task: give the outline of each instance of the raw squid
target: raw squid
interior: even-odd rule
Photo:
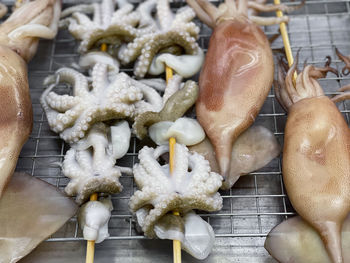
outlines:
[[[56,0],[38,0],[31,2],[25,3],[14,12],[4,23],[0,25],[0,93],[1,97],[0,104],[1,115],[0,120],[0,175],[0,196],[15,168],[18,156],[23,145],[31,133],[32,125],[32,109],[28,86],[27,69],[26,63],[32,58],[36,51],[38,41],[38,37],[53,38],[57,30],[57,22],[60,10],[60,1]]]
[[[340,234],[343,222],[350,211],[350,134],[348,125],[335,105],[329,98],[325,96],[322,89],[317,81],[318,78],[325,77],[326,73],[334,70],[327,65],[323,68],[318,68],[309,65],[299,74],[294,85],[292,77],[296,69],[297,61],[288,72],[285,81],[281,66],[279,72],[279,85],[276,89],[276,96],[282,105],[288,112],[288,117],[285,129],[283,156],[283,176],[288,195],[293,206],[300,216],[318,232],[328,252],[330,258],[333,263],[343,263]]]
[[[77,205],[69,198],[64,195],[55,187],[30,175],[25,174],[15,173],[5,190],[0,201],[0,263],[12,263],[16,262],[33,250],[37,245],[59,229],[70,218],[77,212]]]
[[[220,171],[225,179],[229,176],[232,147],[238,136],[250,126],[254,121],[267,96],[272,84],[274,70],[272,53],[267,39],[260,27],[254,23],[262,25],[277,23],[288,20],[288,17],[276,18],[259,17],[251,15],[248,19],[247,10],[249,6],[257,10],[265,11],[266,6],[258,3],[252,3],[245,0],[227,0],[217,8],[206,0],[187,0],[188,4],[193,7],[200,19],[209,26],[213,28],[208,50],[199,80],[200,91],[196,106],[197,117],[214,147]],[[269,11],[282,8],[282,6],[274,7],[269,5]]]
[[[283,222],[270,231],[265,242],[265,247],[272,256],[280,262],[286,262],[301,263],[305,262],[310,263],[331,263],[330,259],[320,237],[316,231],[300,217],[296,216]],[[343,223],[342,232],[342,245],[344,262],[350,262],[350,214]]]

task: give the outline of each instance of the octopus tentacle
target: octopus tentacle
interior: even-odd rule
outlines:
[[[66,83],[70,84],[73,88],[73,95],[75,96],[79,96],[86,95],[89,91],[87,78],[82,74],[72,69],[68,68],[62,68],[56,71],[56,75],[59,76],[59,83]]]
[[[275,25],[273,24],[288,23],[289,21],[289,17],[285,16],[279,17],[261,17],[252,15],[252,16],[249,17],[250,20],[255,23],[262,26]]]
[[[158,0],[157,3],[157,12],[160,25],[161,29],[166,29],[170,27],[173,19],[173,14],[170,8],[170,5],[168,1],[166,0]]]
[[[72,96],[66,95],[68,94],[60,95],[59,95],[54,92],[49,92],[47,96],[46,95],[46,99],[48,106],[60,112],[64,112],[67,111],[72,108],[77,104],[78,100],[78,99]]]
[[[140,26],[141,28],[150,27],[155,29],[157,27],[156,24],[156,23],[152,16],[152,11],[156,5],[157,1],[158,0],[150,0],[143,2],[138,8],[138,12],[140,16]]]
[[[107,64],[97,63],[96,63],[93,68],[92,75],[92,84],[93,88],[92,92],[97,95],[101,93],[105,88],[108,84],[107,79],[107,71],[108,67]]]
[[[343,94],[339,94],[334,96],[334,97],[331,98],[332,101],[336,103],[342,101],[350,99],[350,85],[347,85],[343,87],[338,90],[338,92],[343,92]]]
[[[94,6],[90,4],[80,4],[82,5],[77,5],[67,8],[61,12],[61,18],[63,18],[72,15],[73,13],[80,12],[88,14],[90,14],[94,12]]]
[[[297,10],[302,7],[305,3],[305,0],[301,2],[301,4],[293,6],[289,6],[282,4],[277,5],[267,4],[263,4],[253,1],[248,1],[248,8],[251,8],[259,12],[271,12],[281,10],[279,11],[286,12],[291,12]]]
[[[345,64],[345,65],[342,70],[342,74],[346,76],[347,75],[350,73],[350,57],[348,57],[344,55],[340,52],[338,48],[335,49],[337,55]]]
[[[194,9],[199,19],[204,23],[210,27],[213,28],[215,27],[215,20],[205,12],[197,2],[196,0],[186,0],[189,5]]]

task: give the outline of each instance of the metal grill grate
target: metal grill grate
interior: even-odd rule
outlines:
[[[264,238],[270,229],[289,216],[294,215],[294,211],[290,204],[284,188],[281,173],[281,158],[276,158],[263,169],[241,178],[230,191],[221,191],[224,201],[224,206],[222,210],[216,213],[200,214],[212,225],[217,237],[218,248],[214,248],[213,255],[209,257],[208,262],[269,262],[262,260],[269,258],[263,247]],[[58,35],[54,41],[41,41],[37,55],[29,65],[29,77],[34,115],[34,125],[32,135],[22,150],[17,167],[17,171],[24,171],[42,179],[62,189],[66,186],[68,179],[64,177],[58,164],[62,162],[64,154],[68,147],[50,130],[39,101],[40,96],[44,89],[42,82],[47,75],[52,74],[59,68],[77,61],[79,56],[76,52],[77,43],[68,32],[63,29]],[[335,47],[339,48],[344,54],[350,54],[350,0],[309,0],[303,8],[290,15],[289,32],[293,54],[300,48],[300,67],[304,62],[305,58],[311,64],[322,65],[325,61],[325,56],[330,55],[333,59],[333,65],[339,70],[344,66],[335,54]],[[121,179],[124,189],[122,193],[113,196],[114,211],[109,226],[110,240],[126,240],[145,239],[135,230],[132,216],[128,210],[128,201],[135,189],[132,177],[123,175]],[[272,90],[255,123],[263,125],[273,131],[281,144],[283,143],[283,132],[286,119],[286,115],[274,97]],[[82,235],[74,218],[48,240],[52,242],[75,241],[82,240]],[[327,78],[319,81],[327,94],[335,94],[337,89],[350,83],[350,77],[342,76],[338,77],[330,74]],[[134,136],[126,156],[118,162],[119,165],[131,167],[137,160],[137,154],[142,145]],[[226,241],[231,249],[238,253],[236,258],[230,258],[220,261],[218,254]],[[209,28],[201,24],[200,45],[206,50],[211,32]],[[340,103],[339,107],[349,124],[350,103]],[[269,38],[277,32],[279,26],[269,26],[263,28]],[[284,46],[280,37],[272,45],[274,52]],[[185,1],[175,1],[172,7],[177,8],[183,5]],[[62,91],[70,88],[62,85],[57,88]],[[66,0],[66,5],[77,2]],[[147,254],[147,248],[138,248]],[[121,70],[131,72],[130,68]],[[299,3],[291,1],[292,5]],[[189,257],[188,262],[194,262]],[[158,253],[155,248],[153,252]]]

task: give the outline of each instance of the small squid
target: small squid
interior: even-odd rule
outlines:
[[[229,181],[230,173],[230,162],[233,145],[239,136],[253,123],[269,92],[273,81],[274,66],[272,53],[268,39],[259,26],[289,21],[287,17],[275,18],[259,17],[252,14],[248,15],[248,8],[260,11],[269,11],[278,10],[291,11],[284,5],[265,5],[254,1],[238,0],[226,0],[218,8],[206,0],[187,0],[188,4],[196,11],[197,15],[204,23],[214,29],[209,42],[209,46],[199,80],[200,93],[196,105],[196,112],[198,120],[204,129],[214,148],[220,171],[224,178]]]
[[[293,83],[293,77],[297,67],[297,61],[289,70],[285,78],[282,67],[279,68],[279,85],[276,85],[276,96],[280,103],[288,112],[288,116],[285,131],[283,155],[283,178],[288,195],[293,206],[300,216],[318,232],[333,263],[343,263],[341,240],[341,231],[343,222],[350,211],[350,132],[347,124],[334,102],[346,97],[347,93],[333,98],[333,101],[325,95],[317,79],[324,77],[328,71],[336,72],[327,65],[321,69],[308,64]]]
[[[0,120],[0,197],[14,170],[21,148],[28,138],[32,129],[32,108],[28,86],[27,67],[26,63],[33,57],[37,49],[39,37],[52,38],[56,35],[58,22],[61,6],[61,1],[57,0],[37,0],[31,2],[27,1],[17,8],[11,16],[4,22],[0,26],[0,109],[1,113]]]

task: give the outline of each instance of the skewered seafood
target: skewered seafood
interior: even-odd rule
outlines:
[[[289,112],[285,129],[285,136],[283,154],[283,177],[288,194],[293,206],[301,217],[317,231],[323,241],[332,262],[338,263],[343,262],[340,234],[343,222],[350,211],[350,133],[349,128],[342,115],[332,101],[324,95],[323,91],[316,79],[326,76],[327,71],[336,71],[328,66],[329,61],[323,69],[308,65],[298,76],[294,85],[292,78],[297,66],[296,61],[288,72],[285,79],[282,67],[279,68],[279,85],[276,89],[276,95],[282,106]]]
[[[216,211],[221,209],[222,205],[222,199],[219,193],[217,192],[222,182],[222,177],[218,174],[211,172],[209,164],[202,156],[196,153],[190,153],[184,144],[176,144],[175,149],[174,169],[171,175],[168,164],[164,165],[159,164],[158,158],[169,151],[169,147],[164,145],[160,146],[155,149],[145,146],[139,153],[140,164],[135,164],[133,169],[135,181],[140,190],[136,191],[130,199],[129,206],[131,211],[135,213],[139,224],[147,236],[152,237],[186,240],[190,244],[182,243],[192,253],[197,257],[205,258],[211,250],[213,241],[213,233],[210,225],[204,222],[198,217],[194,219],[198,228],[190,227],[190,230],[186,230],[186,225],[190,224],[188,217],[194,208],[207,211]],[[199,243],[197,247],[198,251],[190,247],[194,247],[195,237],[191,240],[189,237],[191,234],[185,232],[197,232],[193,236],[203,236],[203,243]],[[168,213],[175,210],[182,216],[175,216]],[[206,227],[198,227],[202,224]],[[177,237],[172,236],[176,233]]]
[[[188,4],[193,7],[200,19],[213,29],[205,62],[200,75],[199,84],[200,90],[196,108],[197,117],[214,147],[221,174],[224,176],[224,180],[228,179],[230,172],[232,147],[239,135],[253,123],[270,90],[273,79],[273,59],[271,49],[268,41],[262,30],[255,23],[262,25],[278,23],[287,21],[288,17],[275,18],[259,17],[251,15],[248,19],[247,12],[249,2],[245,0],[227,0],[217,8],[206,0],[187,0]],[[274,11],[282,8],[271,6]]]
[[[117,159],[122,157],[127,151],[129,147],[130,137],[130,130],[128,125],[125,121],[123,125],[115,126],[111,128],[102,123],[98,123],[93,126],[86,137],[75,144],[66,153],[62,168],[63,174],[71,179],[65,189],[66,193],[71,196],[77,195],[76,200],[80,205],[88,199],[90,195],[96,192],[100,192],[112,194],[122,191],[122,186],[119,181],[122,172],[131,173],[131,168],[119,167],[115,165]],[[114,140],[113,132],[118,136],[123,135],[121,140]],[[118,141],[124,141],[118,144]]]
[[[30,135],[32,128],[32,107],[29,92],[26,62],[30,60],[35,54],[38,43],[38,37],[51,38],[55,36],[57,28],[57,22],[60,11],[60,1],[56,0],[38,0],[24,4],[19,8],[4,22],[0,26],[0,75],[1,97],[0,104],[1,112],[0,147],[1,151],[0,158],[2,160],[0,166],[0,197],[15,168],[16,162],[22,147]]]
[[[185,57],[179,57],[168,54],[167,56],[162,55],[154,61],[150,74],[159,74],[164,72],[164,66],[158,64],[166,64],[172,67],[175,72],[185,74],[186,77],[191,76],[198,72],[203,62],[204,55],[200,48],[196,42],[199,32],[199,28],[191,21],[196,15],[190,7],[185,7],[181,9],[175,14],[172,13],[168,0],[145,1],[157,6],[157,20],[153,20],[150,16],[150,21],[154,26],[155,30],[140,35],[131,42],[122,46],[118,53],[118,57],[122,63],[126,64],[131,62],[137,60],[134,67],[134,74],[138,77],[142,78],[148,72],[154,58],[160,52],[173,53],[178,56],[182,49],[187,56]],[[174,46],[178,47],[172,51],[168,48]],[[155,66],[158,66],[157,71]]]
[[[108,228],[108,223],[110,219],[111,215],[111,211],[113,210],[113,206],[110,197],[108,198],[103,198],[97,201],[90,201],[86,203],[80,208],[78,216],[79,226],[83,231],[83,235],[85,240],[92,240],[96,243],[102,243],[105,239],[109,237]]]
[[[40,243],[61,228],[77,211],[77,206],[72,200],[64,195],[55,187],[30,175],[19,173],[15,173],[6,188],[0,201],[0,263],[12,263],[16,262],[29,253]]]
[[[165,104],[159,112],[151,111],[145,112],[137,116],[133,125],[134,132],[139,139],[143,139],[147,135],[147,131],[148,127],[156,123],[163,121],[175,121],[179,118],[183,116],[188,109],[196,102],[198,95],[198,87],[196,83],[192,81],[188,81],[185,83],[183,88],[179,89],[181,85],[181,77],[179,82],[175,75],[169,82],[166,89],[164,94],[163,99],[166,99]],[[174,88],[173,90],[172,85]]]
[[[123,41],[130,41],[143,32],[153,30],[144,23],[143,13],[133,11],[134,7],[126,0],[102,0],[101,4],[95,3],[78,5],[65,9],[60,17],[65,18],[60,21],[60,27],[67,27],[71,34],[77,39],[81,41],[79,48],[79,52],[84,53],[94,48],[98,47],[103,43],[108,44],[111,48],[120,46]],[[93,14],[93,18],[91,20],[86,14]],[[117,3],[119,9],[115,11],[115,2]],[[140,24],[141,28],[136,28],[137,24]]]
[[[183,117],[178,119],[174,122],[168,121],[163,121],[156,123],[149,127],[149,136],[155,143],[159,145],[168,144],[170,137],[176,138],[177,142],[188,146],[190,145],[194,145],[199,143],[205,139],[205,135],[204,131],[197,121],[194,119]]]
[[[73,87],[73,96],[66,95],[59,95],[52,91],[56,84],[51,85],[43,94],[41,98],[41,103],[46,113],[49,124],[52,130],[60,134],[60,137],[67,142],[73,143],[84,137],[86,133],[94,123],[113,119],[134,118],[138,115],[149,110],[158,111],[163,107],[162,99],[155,89],[133,79],[124,73],[110,74],[109,71],[116,72],[115,68],[103,63],[96,63],[93,67],[92,74],[92,89],[89,88],[89,78],[80,73],[75,70],[67,68],[61,68],[55,74],[60,77],[59,82],[70,83]],[[45,83],[49,84],[54,83],[56,78],[50,76]]]

